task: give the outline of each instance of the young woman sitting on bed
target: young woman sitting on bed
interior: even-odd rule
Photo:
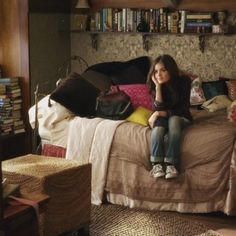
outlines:
[[[149,119],[149,124],[152,129],[151,136],[151,162],[153,166],[151,173],[152,177],[158,178],[163,176],[167,179],[174,178],[178,176],[177,168],[180,161],[180,149],[181,133],[184,127],[191,124],[192,118],[190,111],[190,99],[191,79],[187,76],[182,74],[177,65],[176,61],[169,55],[161,55],[155,59],[148,76],[147,82],[151,93],[154,97],[154,105],[155,111]],[[166,133],[168,136],[168,146],[165,153],[165,144],[164,140]]]

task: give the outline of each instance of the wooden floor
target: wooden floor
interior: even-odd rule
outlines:
[[[213,230],[225,236],[236,236],[236,216],[227,216],[223,214],[219,213],[203,214],[186,214],[174,213],[180,215],[188,220],[191,219],[195,222],[197,221],[203,223],[203,224],[208,226]]]

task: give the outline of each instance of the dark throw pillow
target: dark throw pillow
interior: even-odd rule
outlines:
[[[145,84],[147,79],[147,77],[143,75],[139,69],[136,66],[132,65],[131,66],[118,72],[112,76],[111,77],[113,84],[117,85],[117,84],[121,85],[136,84]]]
[[[88,67],[86,71],[90,70],[98,72],[108,76],[111,77],[115,84],[120,84],[121,80],[123,84],[146,83],[147,76],[151,65],[151,59],[147,56],[142,56],[126,61],[116,61],[106,62],[95,64],[89,67]],[[125,80],[128,79],[128,81]]]
[[[227,95],[227,86],[225,81],[223,80],[218,80],[216,81],[202,82],[202,89],[203,89],[206,100],[208,100],[216,96],[221,95]]]
[[[91,70],[86,70],[85,72],[80,75],[85,79],[85,80],[89,82],[97,88],[102,91],[108,91],[111,85],[112,85],[112,81],[110,77],[102,73]]]
[[[74,72],[69,75],[66,79],[62,81],[58,87],[51,93],[50,98],[55,101],[59,103],[65,107],[76,115],[83,117],[92,116],[96,115],[95,114],[96,97],[98,96],[99,91],[97,88],[87,81],[80,75]]]

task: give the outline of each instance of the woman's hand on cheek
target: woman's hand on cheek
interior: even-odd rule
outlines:
[[[158,81],[153,74],[152,78],[152,82],[153,81],[156,87],[159,86],[159,82]]]

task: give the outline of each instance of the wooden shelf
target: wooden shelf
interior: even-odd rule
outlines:
[[[172,0],[118,0],[120,1],[114,0],[90,0],[90,5],[92,9],[94,11],[98,9],[110,7],[113,8],[147,8],[147,9],[151,8],[170,7],[174,8],[178,10],[182,10],[203,11],[221,11],[225,10],[230,11],[236,11],[236,1],[234,0],[210,0],[212,1],[206,0],[200,0],[196,1],[190,0],[178,0],[180,1]]]
[[[171,36],[176,35],[174,36],[179,36],[190,35],[197,36],[199,40],[199,50],[202,52],[204,52],[205,48],[205,39],[206,37],[219,36],[231,36],[235,34],[231,33],[172,33],[166,32],[168,33],[150,32],[124,32],[104,31],[106,32],[98,31],[83,31],[74,29],[66,32],[75,33],[83,33],[90,34],[91,40],[91,47],[95,49],[96,50],[98,50],[98,39],[99,35],[104,34],[102,35],[111,34],[123,34],[136,35],[140,35],[142,36],[143,44],[143,48],[145,51],[149,51],[150,47],[149,38],[152,36],[166,35]],[[65,32],[67,31],[62,31]]]

